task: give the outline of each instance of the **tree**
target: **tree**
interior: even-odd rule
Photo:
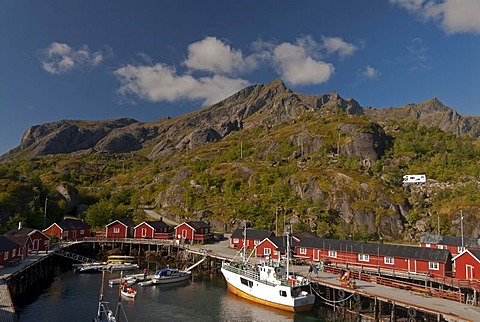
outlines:
[[[91,206],[87,209],[85,217],[85,221],[89,224],[94,228],[102,228],[110,222],[114,216],[114,207],[110,201],[103,199],[97,203]]]

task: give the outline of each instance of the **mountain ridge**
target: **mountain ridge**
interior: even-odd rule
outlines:
[[[326,116],[339,110],[352,115],[364,115],[381,126],[385,126],[388,122],[417,122],[425,127],[438,126],[441,130],[459,135],[480,136],[480,117],[461,115],[435,98],[416,104],[410,104],[397,108],[380,109],[371,107],[365,109],[353,98],[344,99],[337,93],[333,91],[328,94],[319,95],[296,93],[287,88],[279,78],[270,83],[251,85],[215,104],[174,118],[163,118],[150,122],[142,122],[129,118],[98,121],[64,120],[32,126],[24,133],[20,145],[0,157],[2,159],[28,158],[51,154],[88,153],[123,153],[144,150],[148,151],[148,158],[153,159],[178,151],[182,151],[223,139],[233,132],[258,126],[271,127],[277,124],[293,121],[305,113],[314,112]]]

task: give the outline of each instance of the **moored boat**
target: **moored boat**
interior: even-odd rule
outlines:
[[[186,270],[180,270],[176,268],[164,268],[156,271],[156,272],[152,278],[153,285],[154,284],[161,284],[172,283],[186,280],[190,278],[191,274],[191,272]]]
[[[137,293],[133,288],[129,287],[126,287],[121,289],[121,295],[128,298],[135,298],[135,297]]]
[[[285,266],[278,260],[266,259],[261,263],[254,265],[250,264],[246,258],[244,249],[243,262],[227,261],[223,261],[221,271],[227,283],[227,287],[229,291],[238,296],[261,304],[291,312],[297,312],[308,311],[313,307],[315,300],[315,296],[312,292],[310,281],[306,278],[301,276],[291,275],[288,270],[289,252],[289,237],[287,237],[287,257]]]

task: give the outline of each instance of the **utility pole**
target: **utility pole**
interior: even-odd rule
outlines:
[[[45,201],[44,210],[43,225],[44,230],[46,228],[46,224],[47,208],[48,199],[46,196]]]
[[[463,253],[464,247],[464,241],[463,224],[463,210],[460,210],[461,218],[460,216],[461,223],[460,221],[461,229],[461,243],[462,251]]]

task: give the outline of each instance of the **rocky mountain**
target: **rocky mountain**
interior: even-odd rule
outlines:
[[[223,138],[233,131],[259,126],[268,127],[293,120],[306,112],[319,111],[325,115],[339,108],[347,113],[358,115],[363,114],[363,109],[354,99],[344,99],[334,92],[322,95],[310,95],[295,93],[288,89],[281,80],[276,80],[269,84],[254,85],[246,88],[218,103],[200,110],[175,118],[165,118],[151,123],[139,122],[133,119],[124,119],[100,121],[84,121],[64,120],[31,127],[24,135],[19,146],[3,156],[4,160],[18,157],[29,158],[43,155],[77,153],[121,153],[149,149],[149,158],[154,159],[173,152],[197,147]]]

